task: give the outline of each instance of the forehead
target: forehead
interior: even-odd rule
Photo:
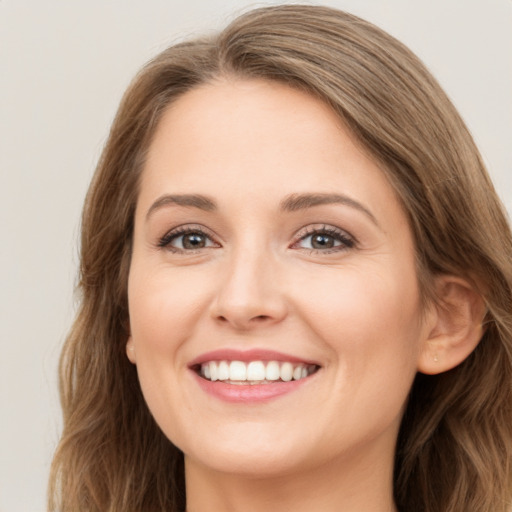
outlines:
[[[354,195],[378,209],[378,205],[397,201],[393,190],[376,162],[371,159],[329,106],[315,97],[282,84],[260,80],[225,80],[201,86],[188,92],[170,105],[160,121],[151,144],[142,177],[141,200],[146,201],[165,193],[197,193],[249,200],[257,196],[266,201],[279,201],[284,194],[315,192],[340,192]]]

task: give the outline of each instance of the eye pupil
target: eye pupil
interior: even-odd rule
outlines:
[[[312,247],[316,249],[326,248],[330,248],[334,247],[334,239],[332,236],[324,234],[317,234],[312,237]]]
[[[198,233],[191,233],[184,236],[182,241],[184,249],[192,249],[203,248],[206,244],[205,236]]]

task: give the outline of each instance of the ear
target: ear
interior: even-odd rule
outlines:
[[[432,306],[427,338],[424,340],[418,362],[418,372],[434,375],[450,370],[464,361],[472,352],[476,348],[484,333],[483,323],[486,312],[486,307],[483,299],[474,286],[464,279],[454,276],[444,275],[436,278],[435,288],[437,300]]]
[[[127,356],[131,363],[136,364],[136,359],[135,348],[132,336],[129,336],[129,337],[126,344],[126,352]]]

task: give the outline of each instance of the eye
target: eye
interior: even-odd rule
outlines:
[[[355,246],[355,241],[353,237],[344,231],[334,227],[329,226],[317,227],[319,228],[312,227],[307,229],[305,234],[299,233],[299,240],[293,244],[292,248],[308,249],[315,252],[324,252],[326,253],[345,250]]]
[[[180,227],[169,232],[160,239],[158,243],[159,247],[168,249],[174,252],[192,252],[203,249],[213,247],[219,247],[219,244],[214,241],[213,238],[199,227]]]

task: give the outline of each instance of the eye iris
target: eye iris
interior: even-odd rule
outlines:
[[[184,249],[196,249],[205,247],[206,243],[205,236],[198,233],[189,233],[191,234],[184,235],[182,241]]]
[[[334,247],[335,241],[333,237],[329,235],[325,234],[316,234],[312,236],[312,247],[316,249],[329,248],[330,248]]]

